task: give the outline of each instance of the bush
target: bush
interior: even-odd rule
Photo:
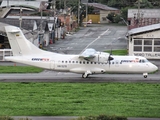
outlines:
[[[0,120],[15,120],[13,118],[6,116],[0,116]]]
[[[128,120],[127,117],[119,116],[112,116],[102,115],[98,115],[100,116],[95,116],[81,117],[80,117],[75,120]]]
[[[107,19],[111,21],[113,23],[114,23],[114,19],[115,13],[111,12],[113,13],[109,13],[107,17]]]
[[[111,21],[113,23],[118,23],[122,20],[120,18],[121,16],[120,15],[112,12],[113,13],[109,13],[107,17],[107,19]]]
[[[0,120],[14,120],[14,118],[7,116],[0,116]],[[24,118],[20,118],[20,119],[17,120],[30,120],[32,119]]]

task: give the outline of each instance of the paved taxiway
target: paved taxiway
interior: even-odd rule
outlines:
[[[156,83],[160,83],[160,78],[159,74],[152,74],[148,75],[148,78],[143,78],[143,75],[141,74],[106,74],[94,75],[90,75],[89,78],[81,78],[81,74],[68,73],[58,72],[48,72],[50,73],[43,72],[45,73],[31,74],[0,74],[0,82],[89,82],[93,83],[100,82],[139,82]]]

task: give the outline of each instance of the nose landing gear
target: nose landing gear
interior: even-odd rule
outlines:
[[[148,74],[149,73],[143,73],[144,78],[147,78]]]

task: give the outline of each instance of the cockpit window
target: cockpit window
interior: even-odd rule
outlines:
[[[141,59],[140,58],[139,63],[145,63],[149,61],[146,59]]]
[[[145,63],[145,60],[142,59],[141,62],[144,63]]]

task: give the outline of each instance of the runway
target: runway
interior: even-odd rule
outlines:
[[[0,74],[0,82],[73,82],[78,83],[76,82],[83,83],[87,82],[91,83],[95,83],[112,82],[119,82],[123,83],[128,82],[136,83],[137,82],[154,83],[160,83],[160,78],[159,74],[150,74],[149,73],[148,78],[143,78],[143,75],[141,74],[106,74],[90,75],[89,78],[83,78],[82,79],[81,74],[68,73],[58,72],[51,72],[47,73],[43,72],[45,73],[23,74]]]

